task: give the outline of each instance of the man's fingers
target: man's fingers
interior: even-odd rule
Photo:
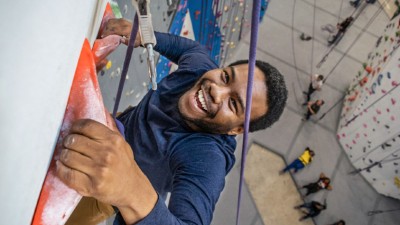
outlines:
[[[64,138],[63,145],[65,148],[73,150],[90,158],[95,159],[97,155],[97,150],[101,148],[101,144],[87,137],[80,134],[75,134],[73,133],[68,135]]]
[[[107,23],[105,28],[102,34],[102,37],[106,37],[106,36],[114,34],[127,37],[129,39],[132,27],[132,22],[128,21],[130,20],[122,19],[110,19]]]
[[[99,140],[107,138],[112,132],[108,127],[96,121],[88,119],[82,119],[74,122],[70,130],[71,135],[72,134],[80,134],[94,140]]]
[[[72,169],[66,166],[60,161],[56,161],[56,174],[60,179],[64,183],[71,188],[75,190],[80,194],[84,196],[90,196],[91,194],[91,189],[92,183],[90,178],[85,174],[79,171],[75,170]]]
[[[93,170],[95,170],[96,169],[94,164],[92,160],[86,156],[72,150],[66,149],[62,149],[60,157],[60,161],[66,166],[74,170],[80,171],[81,172],[85,174],[93,174]]]

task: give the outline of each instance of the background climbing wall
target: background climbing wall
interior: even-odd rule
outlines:
[[[400,90],[399,86],[400,80],[400,52],[398,48],[400,44],[400,17],[398,16],[390,21],[386,27],[383,34],[378,39],[373,49],[368,55],[367,59],[358,72],[349,88],[345,99],[337,134],[339,141],[356,169],[353,173],[361,173],[366,179],[379,193],[396,198],[400,199],[400,182],[399,178],[400,148]]]
[[[240,0],[203,0],[199,1],[177,0],[167,0],[165,1],[151,1],[150,5],[154,30],[178,35],[198,41],[208,49],[210,55],[218,65],[224,66],[227,58],[231,57],[238,43],[250,30],[252,1]],[[121,112],[130,105],[133,106],[137,104],[147,92],[149,87],[149,81],[146,57],[147,57],[146,49],[138,48],[134,50],[123,92],[119,108]],[[114,104],[118,85],[126,50],[126,46],[121,46],[109,56],[109,64],[99,74],[99,81],[105,105],[109,111],[112,111]],[[135,13],[130,0],[113,0],[112,2],[120,9],[120,17],[132,20]],[[158,81],[170,73],[172,64],[164,57],[155,54],[158,59],[157,67]],[[260,15],[261,20],[269,2],[265,0],[262,3],[262,7]],[[248,58],[246,54],[243,58]]]
[[[149,79],[147,65],[147,53],[144,48],[136,48],[133,53],[125,83],[119,106],[119,111],[122,111],[130,105],[135,106],[142,98],[146,94],[148,90]],[[98,73],[98,78],[105,106],[109,111],[113,110],[116,95],[121,74],[127,47],[125,45],[121,45],[108,57],[109,63],[103,70]],[[177,1],[151,1],[150,6],[154,30],[162,32],[167,32],[172,20],[174,17],[177,5]],[[111,1],[120,12],[119,18],[120,17],[133,21],[135,11],[131,3],[131,0],[119,0],[117,1]]]

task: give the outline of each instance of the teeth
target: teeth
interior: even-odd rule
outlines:
[[[208,111],[206,104],[205,105],[205,100],[203,95],[203,91],[201,90],[199,90],[198,94],[199,100],[203,109],[206,111]]]

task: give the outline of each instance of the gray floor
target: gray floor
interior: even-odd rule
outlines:
[[[359,175],[349,175],[353,168],[340,146],[336,138],[336,130],[342,103],[338,104],[319,121],[320,116],[341,99],[350,82],[355,76],[363,61],[388,22],[389,18],[380,6],[378,2],[373,5],[368,5],[348,31],[342,40],[318,70],[316,66],[327,50],[327,40],[328,34],[320,29],[323,24],[335,24],[353,13],[354,8],[349,5],[347,0],[340,1],[324,0],[271,0],[266,16],[260,26],[257,53],[258,59],[268,61],[279,69],[285,76],[289,91],[289,100],[285,111],[280,121],[270,129],[264,131],[251,134],[249,143],[255,142],[283,156],[286,161],[290,161],[294,159],[308,146],[316,150],[316,156],[310,166],[294,176],[295,181],[299,187],[316,179],[321,171],[332,179],[333,190],[318,193],[310,196],[305,200],[327,201],[328,209],[315,218],[314,223],[320,225],[330,224],[340,219],[344,219],[346,224],[359,225],[399,225],[400,215],[399,211],[376,214],[372,216],[367,215],[368,211],[381,210],[400,209],[400,201],[380,195]],[[240,162],[241,142],[242,136],[238,137],[237,162],[227,179],[226,187],[221,197],[214,214],[213,224],[235,224]],[[319,115],[308,122],[301,121],[305,108],[300,105],[304,100],[302,93],[307,87],[310,73],[319,73],[329,76],[323,90],[315,95],[314,99],[320,98],[325,100],[325,104],[321,109]],[[243,188],[240,225],[254,225],[263,224],[246,186]],[[238,47],[234,56],[229,62],[248,57],[249,36]],[[299,35],[303,32],[313,36],[313,40],[306,42],[300,40]],[[275,205],[271,201],[271,208]]]

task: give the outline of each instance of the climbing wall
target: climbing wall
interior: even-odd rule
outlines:
[[[147,53],[143,47],[134,49],[119,106],[119,111],[122,111],[130,105],[135,106],[148,91],[149,80],[147,64]],[[109,111],[113,110],[115,99],[122,70],[127,47],[124,45],[120,45],[108,58],[108,64],[98,74],[98,78],[105,106]],[[167,32],[170,25],[174,17],[176,9],[178,4],[178,0],[172,0],[170,1],[150,1],[150,7],[154,30],[162,32]],[[131,3],[131,0],[112,0],[113,12],[120,12],[115,14],[116,17],[121,17],[133,21],[135,11]]]
[[[352,174],[361,173],[365,178],[379,193],[396,198],[400,199],[400,172],[399,174],[400,153],[400,52],[398,48],[400,44],[400,16],[393,19],[386,27],[383,34],[378,39],[370,53],[353,80],[348,90],[342,111],[337,136],[343,148],[356,169]]]
[[[218,0],[210,1],[205,0],[199,1],[193,1],[181,0],[177,8],[176,14],[169,29],[169,33],[179,35],[196,40],[208,49],[210,57],[220,66],[226,66],[225,62],[232,54],[240,40],[249,33],[251,16],[252,2],[250,1],[239,0],[223,1]],[[159,76],[159,80],[168,75],[171,71],[171,63],[164,57],[160,57],[157,69]],[[267,8],[269,2],[264,0],[261,4],[260,20],[262,19]],[[186,22],[190,20],[190,27]]]

